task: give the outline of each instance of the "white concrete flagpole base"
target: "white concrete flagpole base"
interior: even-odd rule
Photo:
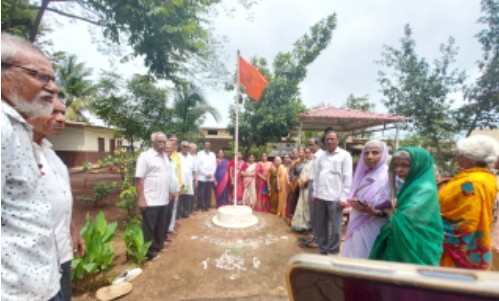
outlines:
[[[247,206],[239,205],[229,205],[218,208],[217,213],[212,219],[212,222],[216,225],[220,227],[227,228],[237,228],[235,229],[251,227],[258,223],[258,217],[254,216],[251,208]]]

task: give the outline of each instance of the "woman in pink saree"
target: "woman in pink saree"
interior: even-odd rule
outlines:
[[[248,161],[242,166],[241,173],[243,177],[244,190],[243,195],[243,204],[254,208],[256,203],[256,169],[257,165],[255,161],[254,155],[250,154],[248,158]]]
[[[256,201],[255,210],[261,212],[270,212],[270,201],[268,185],[267,181],[270,169],[273,165],[272,162],[267,161],[267,154],[263,153],[261,157],[261,162],[257,163],[256,173],[257,177],[256,182],[256,189],[257,197]]]
[[[387,222],[386,215],[383,210],[391,208],[389,183],[388,178],[388,149],[385,143],[377,140],[371,140],[366,143],[359,160],[353,177],[351,189],[348,198],[352,208],[349,221],[346,232],[344,245],[342,251],[342,255],[346,257],[363,258],[367,259],[382,226]]]
[[[216,204],[217,208],[221,206],[229,205],[229,184],[228,165],[228,161],[224,158],[224,154],[223,150],[219,150],[217,154],[217,167],[215,173],[215,190]]]

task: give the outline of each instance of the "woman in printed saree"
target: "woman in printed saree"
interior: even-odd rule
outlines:
[[[499,147],[496,141],[491,138],[477,135],[462,139],[457,144],[457,151],[456,160],[459,167],[459,173],[438,191],[445,233],[444,252],[441,262],[441,266],[474,269],[487,269],[491,262],[491,227],[493,220],[493,205],[497,191],[497,184],[494,175],[486,168],[488,161],[494,162],[499,154]]]
[[[288,222],[290,223],[294,213],[298,200],[300,192],[299,180],[299,176],[302,170],[305,157],[304,149],[301,147],[297,150],[297,154],[295,159],[289,169],[289,176],[290,184],[288,197],[287,202],[286,211],[286,215],[289,219]]]
[[[434,165],[432,157],[426,150],[415,147],[407,147],[399,150],[394,154],[389,169],[391,192],[391,199],[393,211],[387,224],[382,227],[379,234],[374,243],[369,258],[388,261],[438,266],[442,255],[443,230],[434,171]],[[401,181],[402,185],[395,198],[395,174]]]
[[[291,223],[292,230],[299,231],[311,230],[310,210],[309,201],[309,185],[310,175],[312,171],[313,158],[310,149],[306,148],[304,151],[304,160],[302,166],[301,171],[298,178],[299,194],[298,200]]]
[[[269,190],[270,208],[270,212],[274,214],[278,213],[277,212],[278,204],[278,170],[282,163],[282,158],[278,156],[274,158],[273,166],[269,169],[268,176],[268,181],[267,179],[268,184],[267,186]]]
[[[244,191],[243,194],[243,204],[254,208],[256,203],[256,168],[257,164],[255,162],[254,154],[250,154],[246,163],[242,166],[241,173],[243,180]]]
[[[277,192],[277,209],[276,214],[277,216],[285,218],[286,204],[288,194],[289,180],[289,172],[285,165],[281,163],[281,157],[276,157],[274,161],[276,170],[276,190],[272,189],[271,193],[274,194]]]
[[[495,164],[494,168],[496,171],[496,181],[498,186],[498,190],[495,202],[494,209],[494,213],[492,231],[492,262],[490,268],[491,271],[499,271],[499,157],[498,157]]]
[[[256,185],[257,199],[255,207],[255,211],[266,212],[270,212],[270,202],[268,184],[267,180],[270,168],[272,167],[272,162],[267,161],[267,154],[263,153],[261,157],[261,162],[257,163],[257,167],[256,174],[257,174]]]
[[[217,167],[215,173],[215,194],[217,207],[224,206],[229,204],[229,184],[228,165],[228,161],[224,158],[224,154],[223,150],[219,150],[217,154]]]
[[[230,198],[233,203],[236,199],[236,203],[240,205],[242,204],[243,192],[244,191],[243,178],[241,172],[242,166],[246,163],[242,159],[241,153],[237,151],[236,157],[237,155],[237,169],[234,160],[230,161],[228,167],[229,165],[230,188]],[[237,193],[235,192],[236,182],[237,180]],[[235,176],[237,170],[237,178]]]
[[[388,177],[388,147],[383,142],[376,140],[372,140],[367,142],[364,146],[353,177],[351,189],[349,195],[349,203],[352,207],[346,232],[344,245],[342,249],[342,256],[367,259],[382,226],[387,222],[385,209],[386,210],[391,208],[390,199],[390,189]]]

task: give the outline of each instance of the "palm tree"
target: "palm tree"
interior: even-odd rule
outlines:
[[[92,69],[86,67],[84,63],[78,63],[76,55],[68,55],[64,53],[58,53],[59,60],[56,64],[56,68],[58,77],[58,84],[60,89],[59,96],[61,99],[65,100],[66,106],[66,119],[74,121],[81,121],[86,122],[88,121],[83,112],[88,109],[91,98],[96,90],[94,85],[91,80],[87,79],[92,75]]]
[[[200,88],[197,87],[191,84],[187,84],[179,87],[174,98],[173,111],[174,120],[176,123],[179,136],[184,137],[189,141],[195,137],[199,137],[202,135],[201,126],[206,117],[206,114],[209,114],[218,122],[221,118],[220,114],[217,109],[210,105],[207,101]]]

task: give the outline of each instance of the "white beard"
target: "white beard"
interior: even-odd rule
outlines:
[[[53,110],[53,104],[45,101],[42,97],[49,96],[53,96],[52,94],[45,91],[42,91],[37,94],[33,100],[27,101],[21,98],[17,93],[12,93],[11,100],[13,104],[14,109],[29,119],[38,117],[51,115]]]

